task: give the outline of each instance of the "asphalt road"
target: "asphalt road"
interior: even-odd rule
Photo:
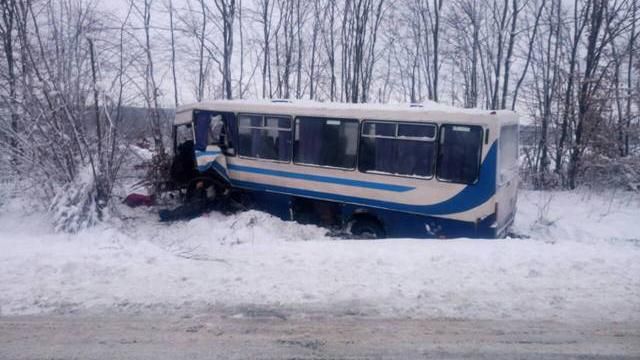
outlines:
[[[0,316],[0,359],[66,360],[75,359],[173,359],[420,359],[424,358],[443,359],[640,359],[640,323],[605,323],[571,324],[548,321],[497,321],[446,319],[394,319],[345,314],[290,312],[246,308],[244,309],[203,311],[197,314],[105,312],[101,314],[82,314],[15,316]]]

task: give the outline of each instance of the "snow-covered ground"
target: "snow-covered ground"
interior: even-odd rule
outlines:
[[[45,213],[28,208],[18,201],[10,201],[0,207],[0,313],[4,315],[48,312],[123,310],[128,311],[174,311],[182,309],[251,305],[391,316],[488,319],[547,319],[565,321],[640,321],[640,196],[628,193],[558,192],[521,191],[515,232],[528,238],[492,240],[423,240],[399,239],[376,241],[342,240],[326,237],[324,229],[281,221],[266,214],[252,211],[230,216],[213,213],[188,222],[160,225],[151,209],[128,210],[128,220],[112,219],[97,227],[72,235],[54,233]]]

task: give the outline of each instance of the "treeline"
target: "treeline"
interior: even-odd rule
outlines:
[[[107,201],[125,150],[122,108],[128,105],[145,107],[144,120],[158,154],[163,154],[167,134],[160,108],[206,99],[289,98],[349,102],[422,102],[431,100],[463,107],[517,110],[532,127],[533,140],[523,148],[522,172],[528,183],[540,188],[555,187],[574,188],[582,183],[636,188],[640,182],[639,155],[640,57],[638,53],[638,0],[323,0],[122,0],[116,3],[85,0],[2,0],[0,23],[1,53],[0,72],[0,151],[13,169],[38,179],[49,179],[52,195],[55,187],[74,183],[82,169],[90,169],[100,205]]]

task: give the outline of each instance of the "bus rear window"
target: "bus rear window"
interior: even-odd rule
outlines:
[[[481,156],[483,132],[482,127],[478,126],[448,125],[442,125],[440,132],[440,144],[438,152],[437,173],[438,180],[458,183],[471,184],[478,179]]]

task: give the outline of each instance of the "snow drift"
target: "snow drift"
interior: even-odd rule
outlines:
[[[521,195],[515,231],[524,237],[498,240],[423,240],[399,239],[376,241],[341,240],[327,237],[323,229],[279,220],[261,212],[251,211],[229,216],[213,213],[190,221],[167,225],[157,223],[155,213],[137,209],[123,215],[126,220],[111,219],[93,228],[73,234],[54,234],[50,223],[41,211],[29,211],[15,201],[0,208],[0,303],[2,314],[23,314],[50,311],[60,312],[123,309],[129,311],[161,310],[166,311],[192,311],[214,306],[229,307],[244,305],[296,308],[362,314],[422,317],[588,320],[640,320],[640,241],[637,236],[640,198],[626,194],[552,193],[523,191]]]

